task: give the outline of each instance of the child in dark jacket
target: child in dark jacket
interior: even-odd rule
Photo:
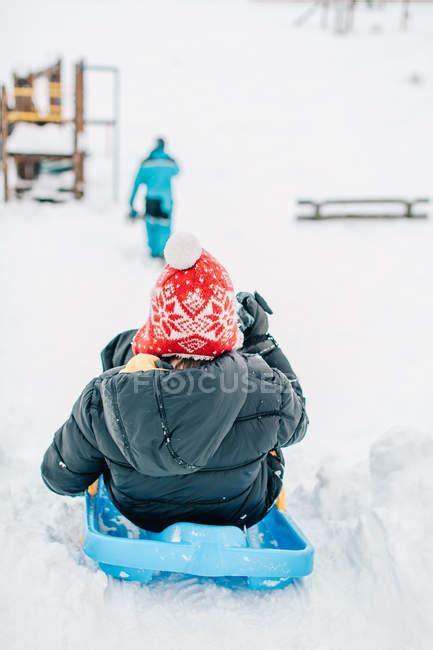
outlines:
[[[226,271],[191,235],[178,233],[169,238],[165,252],[167,264],[156,284],[148,320],[141,329],[121,333],[112,340],[102,352],[104,372],[89,383],[73,407],[71,416],[57,432],[43,459],[42,476],[48,487],[59,494],[78,496],[102,474],[110,497],[121,513],[138,526],[157,532],[178,521],[247,527],[259,522],[275,502],[282,488],[284,464],[281,448],[303,439],[308,424],[301,387],[287,359],[268,332],[268,307],[260,296],[247,293],[238,294],[244,339],[240,333],[232,284]]]

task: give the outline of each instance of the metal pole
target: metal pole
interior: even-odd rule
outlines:
[[[85,70],[89,71],[111,73],[113,76],[113,120],[97,120],[99,119],[86,120],[86,124],[111,125],[113,130],[112,176],[112,197],[114,202],[118,202],[119,198],[119,183],[120,161],[120,69],[114,66],[96,65],[85,65]]]
[[[113,138],[113,157],[112,184],[113,200],[116,204],[119,200],[119,183],[120,161],[120,77],[119,68],[114,68],[113,85],[113,101],[114,115]]]
[[[410,0],[402,0],[402,10],[401,25],[401,29],[402,31],[406,31],[408,27],[410,15]]]
[[[330,2],[330,0],[323,0],[322,3],[322,12],[321,25],[324,30],[328,27],[328,14]]]

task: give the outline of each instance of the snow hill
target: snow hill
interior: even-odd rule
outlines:
[[[1,40],[0,78],[7,79],[14,65],[61,51],[69,64],[83,54],[89,62],[119,64],[122,74],[122,205],[110,203],[109,166],[97,135],[88,167],[90,189],[84,202],[50,207],[27,202],[0,205],[1,338],[0,511],[1,646],[10,650],[138,649],[295,648],[299,650],[430,650],[433,630],[430,606],[433,595],[433,420],[431,402],[433,303],[432,220],[365,223],[296,223],[295,197],[338,196],[430,195],[433,98],[433,6],[417,6],[409,33],[398,33],[398,7],[360,14],[355,34],[342,38],[320,31],[314,19],[300,30],[291,25],[302,8],[282,3],[194,0],[75,2],[14,3],[6,0],[0,10],[0,21],[9,25]],[[305,442],[286,453],[288,508],[316,547],[316,572],[301,584],[271,595],[227,590],[208,581],[182,578],[145,587],[111,582],[80,552],[81,501],[51,495],[39,481],[39,463],[55,429],[65,420],[78,393],[99,370],[98,352],[115,332],[144,322],[151,288],[161,266],[145,256],[141,225],[125,223],[124,215],[132,174],[155,134],[165,134],[184,171],[176,181],[176,226],[193,231],[230,270],[238,289],[259,289],[274,308],[272,330],[299,372],[308,401],[311,427]],[[95,113],[108,111],[108,91],[91,96]]]

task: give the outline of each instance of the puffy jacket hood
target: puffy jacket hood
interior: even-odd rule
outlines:
[[[204,468],[232,427],[247,398],[248,372],[246,361],[239,353],[227,353],[199,368],[180,370],[171,369],[163,361],[156,370],[121,374],[118,368],[105,373],[101,378],[100,390],[107,429],[127,461],[139,472],[148,476],[163,476],[167,474],[183,474]]]

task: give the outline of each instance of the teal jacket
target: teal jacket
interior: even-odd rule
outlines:
[[[147,190],[146,195],[149,198],[161,200],[161,206],[164,212],[171,213],[173,203],[172,198],[171,183],[172,177],[179,173],[179,168],[175,160],[168,155],[162,147],[156,147],[150,154],[140,165],[134,183],[129,203],[132,209],[138,188],[144,183]]]

